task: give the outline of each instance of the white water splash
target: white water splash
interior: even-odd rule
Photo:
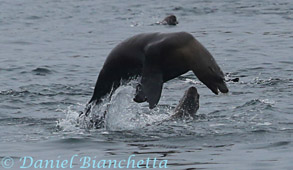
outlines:
[[[127,86],[122,86],[117,89],[114,93],[110,102],[108,106],[107,113],[105,121],[107,130],[132,130],[145,127],[156,122],[161,121],[165,119],[170,115],[166,114],[169,110],[158,107],[156,109],[150,110],[147,103],[142,103],[140,104],[133,101],[133,98],[135,94],[135,88],[129,85],[125,85]]]
[[[89,130],[94,128],[92,121],[94,117],[101,116],[106,112],[105,121],[105,129],[110,131],[133,130],[142,128],[163,120],[167,119],[170,115],[169,115],[171,108],[161,107],[159,106],[154,109],[150,110],[147,103],[137,103],[132,100],[135,94],[135,83],[136,82],[132,81],[126,85],[121,86],[117,89],[116,89],[110,100],[108,95],[99,105],[93,106],[88,116],[79,117],[79,112],[74,109],[83,110],[76,108],[70,107],[66,110],[62,111],[65,113],[66,117],[65,119],[61,119],[56,125],[64,131],[72,131],[77,129],[75,128],[85,129]],[[84,105],[80,107],[84,107]]]
[[[56,126],[63,131],[67,132],[74,131],[77,129],[78,129],[77,124],[77,118],[79,117],[79,113],[76,110],[78,109],[73,106],[69,106],[66,110],[60,110],[65,114],[65,118],[58,121]],[[78,105],[79,107],[81,106],[79,105]]]

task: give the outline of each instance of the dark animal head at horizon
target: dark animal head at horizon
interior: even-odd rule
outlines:
[[[164,20],[160,22],[161,24],[166,25],[176,25],[180,22],[178,22],[176,16],[174,15],[170,15],[165,18],[164,19]]]

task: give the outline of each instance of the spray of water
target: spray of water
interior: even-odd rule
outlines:
[[[166,119],[170,116],[171,112],[171,107],[158,107],[155,109],[150,110],[147,103],[137,103],[132,100],[135,94],[135,86],[136,82],[134,80],[126,84],[121,86],[113,93],[112,97],[106,96],[102,102],[97,105],[93,105],[90,112],[88,116],[83,116],[79,117],[79,112],[75,111],[74,112],[74,108],[69,108],[65,111],[66,118],[59,121],[57,125],[64,130],[66,130],[78,127],[82,129],[92,129],[96,128],[95,121],[102,117],[105,115],[102,128],[106,130],[112,131],[135,130],[149,126],[155,123]]]

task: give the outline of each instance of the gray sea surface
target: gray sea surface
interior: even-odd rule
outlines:
[[[228,0],[214,1],[210,0],[138,1],[64,0],[0,0],[0,162],[0,169],[13,163],[7,156],[15,161],[11,169],[19,169],[25,156],[33,158],[34,162],[30,169],[34,169],[36,160],[54,160],[57,166],[57,160],[69,160],[76,155],[73,166],[66,169],[80,169],[83,163],[80,159],[86,156],[91,159],[91,166],[86,169],[94,169],[92,160],[127,160],[133,155],[132,159],[144,161],[142,167],[147,168],[146,160],[156,158],[158,162],[166,160],[168,169],[210,169],[243,170],[293,169],[293,28],[293,1],[289,0]],[[155,32],[185,31],[190,33],[209,50],[225,73],[227,79],[240,77],[240,82],[228,82],[230,93],[215,95],[190,72],[183,75],[164,84],[163,92],[158,107],[149,111],[147,103],[137,104],[132,101],[134,87],[132,83],[119,87],[111,100],[105,100],[101,106],[95,108],[95,112],[101,112],[104,108],[108,109],[105,128],[100,129],[86,128],[86,122],[81,123],[77,121],[77,117],[91,97],[98,74],[107,56],[116,45],[125,39],[138,33]],[[172,114],[172,109],[177,105],[185,90],[192,85],[196,86],[200,95],[199,119],[186,121],[174,121],[166,123],[158,123]],[[157,25],[156,23],[171,14],[176,15],[179,22],[178,26]],[[159,164],[151,162],[149,166],[158,168]],[[62,169],[56,166],[46,169]]]

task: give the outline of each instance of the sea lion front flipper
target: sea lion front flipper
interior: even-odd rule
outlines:
[[[196,55],[194,57],[194,61],[191,67],[191,69],[200,81],[204,83],[213,93],[217,94],[220,92],[219,91],[223,93],[228,93],[229,90],[225,82],[224,74],[219,66],[213,57],[205,47],[196,40],[195,40],[192,46],[195,50]]]
[[[140,85],[137,86],[136,97],[135,95],[134,101],[138,102],[142,102],[146,101],[149,103],[149,107],[150,109],[154,108],[158,104],[161,94],[164,81],[163,80],[163,74],[161,70],[161,56],[162,44],[164,44],[164,39],[162,40],[156,41],[152,43],[151,43],[144,48],[145,52],[145,60],[143,64],[142,75],[141,82],[140,80]]]
[[[142,77],[141,84],[143,93],[146,97],[146,100],[149,104],[149,108],[151,109],[155,107],[159,101],[161,95],[163,83],[163,76],[162,72],[158,69],[145,66]]]

